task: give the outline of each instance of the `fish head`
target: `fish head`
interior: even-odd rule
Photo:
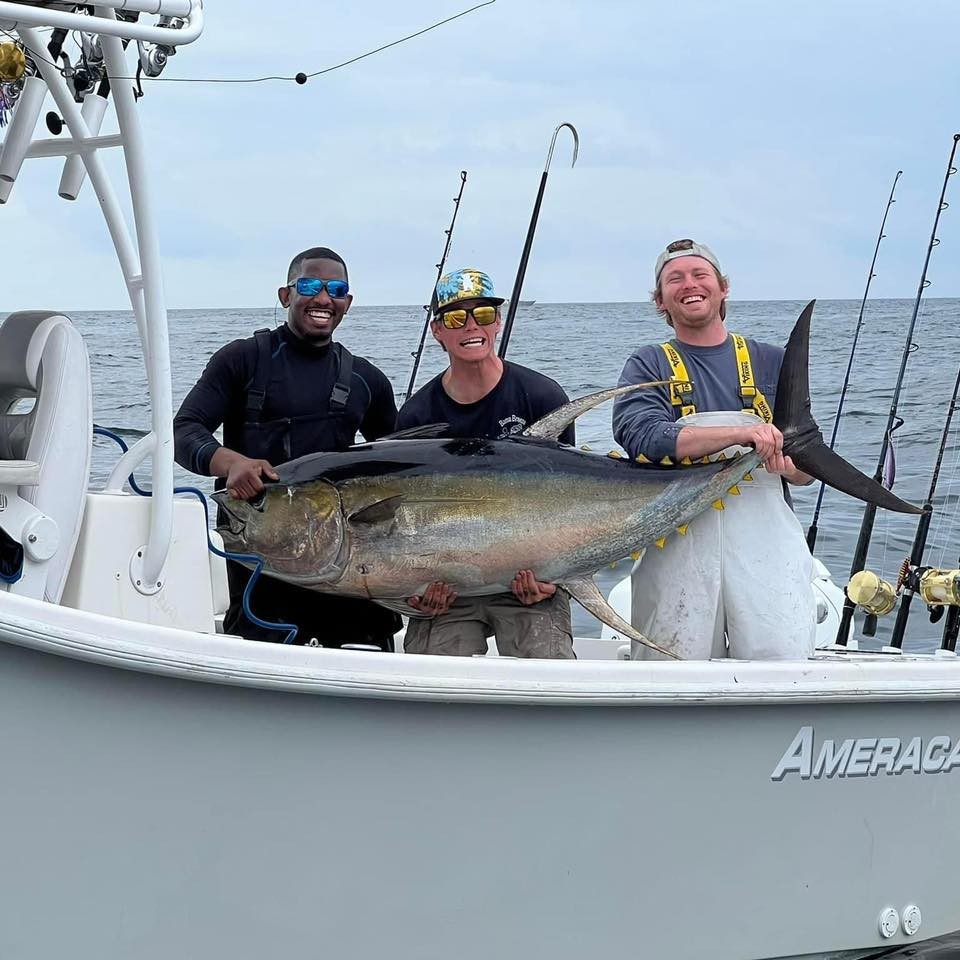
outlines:
[[[344,524],[339,493],[333,485],[324,481],[315,481],[305,484],[268,484],[258,496],[249,500],[233,499],[226,490],[212,495],[220,509],[218,530],[228,552],[256,555],[264,561],[264,571],[292,582],[308,583],[334,579],[342,572],[345,551]]]

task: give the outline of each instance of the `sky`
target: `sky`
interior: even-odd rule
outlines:
[[[347,260],[356,304],[422,304],[430,295],[462,169],[469,174],[447,265],[485,268],[505,296],[512,286],[551,136],[558,123],[571,122],[580,133],[580,160],[570,169],[571,143],[565,131],[558,137],[522,297],[559,302],[646,300],[656,256],[669,240],[689,236],[712,246],[732,281],[732,299],[861,298],[894,173],[904,170],[878,258],[871,296],[912,298],[916,293],[954,133],[960,132],[960,6],[950,0],[813,0],[805,4],[702,0],[671,4],[626,0],[499,0],[430,32],[300,86],[290,83],[236,84],[147,83],[140,109],[148,141],[168,305],[173,308],[270,307],[291,255],[310,245],[330,245]],[[172,57],[165,77],[246,77],[320,70],[468,9],[472,0],[353,0],[347,3],[206,0],[204,35]],[[55,196],[62,160],[28,160],[0,217],[5,242],[0,273],[0,308],[114,309],[127,306],[118,266],[89,183],[74,204]],[[960,181],[953,177],[929,274],[928,296],[960,296]]]

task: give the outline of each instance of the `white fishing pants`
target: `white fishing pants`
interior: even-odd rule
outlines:
[[[753,480],[739,484],[740,495],[725,495],[723,511],[709,508],[691,521],[685,535],[673,533],[662,549],[650,545],[633,569],[631,622],[642,634],[686,659],[732,658],[741,659],[793,659],[810,657],[815,644],[816,608],[812,584],[813,562],[799,522],[783,497],[781,478],[759,467],[752,474]],[[678,422],[702,426],[737,425],[757,422],[753,415],[735,411],[692,414]],[[634,641],[631,655],[636,659],[664,659],[661,655]],[[728,456],[742,447],[727,450]]]

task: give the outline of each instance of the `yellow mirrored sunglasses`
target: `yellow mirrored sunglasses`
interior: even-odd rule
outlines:
[[[465,327],[468,315],[472,315],[476,323],[480,326],[492,325],[497,319],[497,307],[485,305],[475,307],[471,309],[455,309],[444,312],[438,318],[446,329],[459,329]]]

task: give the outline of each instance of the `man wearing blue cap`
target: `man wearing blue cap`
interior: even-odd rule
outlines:
[[[613,413],[614,436],[635,460],[683,468],[695,459],[724,457],[753,446],[764,460],[765,471],[757,471],[753,482],[743,484],[668,539],[648,548],[634,568],[631,619],[636,629],[688,660],[729,656],[741,659],[807,658],[813,651],[815,628],[812,560],[798,521],[784,497],[783,482],[805,484],[812,480],[783,455],[783,435],[771,422],[783,349],[729,332],[725,324],[729,282],[710,248],[686,238],[671,243],[656,260],[654,303],[676,335],[669,342],[641,347],[626,362],[619,385],[662,380],[677,381],[670,389],[639,391],[617,399]],[[632,653],[637,658],[660,657],[636,643]]]
[[[476,269],[460,269],[444,275],[438,283],[431,303],[433,336],[448,355],[448,368],[409,398],[398,413],[397,430],[435,423],[447,423],[446,437],[501,439],[520,431],[569,401],[565,392],[555,381],[523,366],[499,359],[496,353],[496,337],[501,327],[500,306],[504,299],[496,296],[491,277]],[[404,648],[412,653],[468,656],[487,653],[487,637],[494,635],[501,655],[535,658],[573,658],[569,600],[554,584],[537,581],[535,571],[520,570],[511,585],[511,592],[494,596],[458,599],[449,584],[433,583],[421,597],[410,598],[410,605],[430,618],[410,620]],[[575,437],[572,424],[561,437],[561,442],[573,445]]]

